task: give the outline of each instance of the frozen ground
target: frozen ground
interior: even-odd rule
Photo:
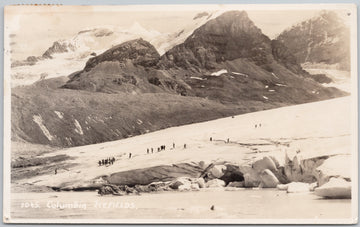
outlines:
[[[76,186],[84,185],[88,181],[102,175],[128,170],[167,164],[200,161],[211,162],[223,160],[239,163],[248,162],[263,155],[274,155],[280,160],[284,158],[286,152],[301,150],[299,155],[306,157],[334,154],[351,155],[351,145],[350,96],[342,98],[252,113],[201,123],[171,128],[122,140],[61,150],[45,153],[40,153],[38,157],[53,156],[63,154],[69,155],[72,159],[64,162],[74,164],[67,168],[62,169],[60,163],[57,175],[51,168],[45,175],[32,176],[12,183],[13,188],[17,188],[11,195],[11,218],[14,222],[18,218],[32,218],[33,222],[45,221],[46,218],[57,219],[65,223],[71,219],[104,219],[130,222],[134,219],[180,219],[195,219],[222,219],[230,222],[238,218],[237,222],[251,219],[266,223],[266,219],[283,219],[279,222],[293,221],[299,219],[316,221],[320,223],[327,223],[332,220],[351,222],[351,200],[325,200],[312,194],[300,193],[291,194],[273,189],[238,189],[231,191],[227,188],[208,188],[195,192],[167,192],[144,194],[137,196],[100,196],[95,192],[70,192],[24,193],[18,188],[29,186],[58,186],[64,183]],[[98,160],[114,156],[118,160],[112,165],[108,167],[96,165]],[[351,175],[351,163],[340,163],[332,163],[339,170]],[[156,148],[164,143],[167,147],[166,151],[146,155],[146,148]],[[74,204],[78,204],[87,208],[60,208],[60,204]],[[23,208],[24,204],[32,204],[38,204],[39,208]],[[132,159],[127,158],[129,151],[133,154]],[[170,149],[174,141],[176,148]],[[224,143],[229,137],[230,143]],[[186,142],[187,148],[182,147]],[[214,205],[215,210],[209,209]],[[211,136],[213,141],[208,141]]]
[[[168,164],[205,161],[205,163],[224,160],[239,164],[248,162],[262,155],[275,155],[279,160],[283,160],[286,152],[301,150],[300,156],[307,157],[334,154],[351,154],[351,145],[350,96],[331,100],[281,108],[235,116],[202,123],[170,128],[151,133],[117,141],[65,149],[40,155],[37,157],[46,157],[64,154],[68,155],[72,159],[63,161],[67,164],[73,164],[68,168],[64,168],[59,164],[56,176],[52,168],[46,174],[30,176],[25,179],[15,182],[20,185],[27,183],[39,186],[52,186],[57,187],[62,184],[79,186],[99,176],[127,170]],[[98,161],[110,157],[115,157],[116,161],[112,166],[98,166]],[[166,145],[166,151],[156,152],[159,145]],[[147,154],[147,148],[154,148],[154,154]],[[127,157],[131,151],[132,159]],[[343,167],[350,172],[351,168]],[[172,149],[173,142],[177,146]],[[230,143],[224,143],[229,138]],[[335,168],[342,168],[341,164]],[[213,141],[208,141],[211,136]]]
[[[264,190],[243,189],[236,191],[212,190],[212,191],[204,190],[196,192],[167,192],[151,194],[144,194],[140,196],[126,196],[122,197],[106,196],[100,196],[92,192],[64,192],[42,193],[14,193],[12,203],[12,219],[23,218],[31,219],[35,222],[44,222],[46,218],[51,220],[57,219],[62,222],[67,222],[71,219],[91,219],[99,222],[99,219],[108,219],[101,222],[108,223],[115,219],[121,222],[137,221],[152,222],[147,219],[158,219],[157,221],[166,221],[163,219],[178,219],[169,222],[185,222],[181,219],[195,219],[191,222],[201,221],[198,219],[222,219],[226,222],[237,218],[237,222],[246,222],[246,219],[252,219],[267,224],[266,219],[283,219],[279,222],[286,222],[292,219],[310,219],[321,223],[328,219],[349,219],[351,215],[351,200],[324,200],[312,194],[290,194],[274,189]],[[39,208],[21,208],[26,203],[38,204]],[[79,208],[64,208],[74,206],[77,202]],[[214,206],[214,210],[210,210],[211,206]],[[302,222],[297,220],[297,224]]]

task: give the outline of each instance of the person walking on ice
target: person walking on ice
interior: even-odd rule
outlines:
[[[129,160],[132,156],[132,153],[129,153]]]

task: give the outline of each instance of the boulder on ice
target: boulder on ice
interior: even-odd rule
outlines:
[[[206,169],[209,165],[210,164],[205,162],[205,161],[201,161],[200,160],[199,165],[202,169]]]
[[[258,173],[254,172],[249,172],[245,174],[244,175],[244,186],[247,187],[257,187],[259,186],[261,181]]]
[[[139,194],[139,191],[135,188],[124,185],[118,186],[109,184],[107,185],[103,185],[100,189],[99,187],[98,194],[102,195],[111,195],[122,196],[132,194]]]
[[[223,187],[225,186],[225,182],[219,179],[215,179],[211,180],[206,183],[206,187],[209,188],[214,188]]]
[[[334,177],[330,178],[329,182],[315,189],[314,194],[325,198],[334,199],[350,199],[351,197],[351,182],[347,181],[342,178],[337,178]]]
[[[197,178],[196,181],[200,189],[201,188],[205,188],[206,187],[205,182],[206,181],[202,178]]]
[[[231,182],[226,186],[229,187],[242,187],[240,188],[244,187],[244,181],[233,181],[235,182]]]
[[[311,183],[309,186],[310,191],[314,191],[318,186],[318,182],[314,182],[315,183]]]
[[[286,190],[288,194],[289,193],[294,193],[309,192],[311,187],[310,186],[308,183],[298,182],[290,182],[292,183],[284,184],[279,184],[277,185],[277,189],[282,190]]]
[[[351,162],[351,155],[337,155],[335,156],[329,157],[328,159],[324,160],[324,161],[320,166],[316,168],[316,170],[315,177],[316,175],[318,181],[318,185],[321,186],[328,182],[330,178],[335,177],[343,178],[349,180],[351,180],[351,169],[349,166]]]
[[[287,193],[298,193],[309,192],[310,190],[310,185],[307,183],[297,182],[293,182],[289,184],[287,188]]]
[[[264,188],[275,188],[279,183],[279,181],[273,173],[273,172],[268,169],[266,169],[261,172],[260,177],[261,181],[260,186]]]
[[[179,177],[181,178],[178,178],[172,181],[169,186],[172,189],[180,189],[178,190],[190,189],[191,185],[191,182],[189,178],[183,177]]]
[[[190,190],[195,191],[201,190],[200,189],[199,184],[195,183],[192,183],[190,186]]]
[[[255,169],[259,173],[266,169],[268,169],[272,171],[276,171],[277,169],[276,165],[273,160],[272,158],[266,156],[261,159],[256,161],[252,164],[254,170]]]
[[[101,195],[113,195],[122,196],[127,194],[125,193],[120,191],[118,187],[113,185],[106,185],[102,186],[98,191],[98,194]]]
[[[180,177],[170,182],[169,186],[171,189],[183,191],[194,190],[199,190],[199,188],[203,188],[205,187],[205,183],[203,178],[196,178]]]
[[[269,156],[269,157],[274,163],[277,170],[280,166],[280,163],[278,159],[274,156]]]
[[[279,161],[274,157],[270,157],[266,156],[253,162],[250,166],[244,165],[239,167],[239,170],[242,174],[243,172],[244,184],[245,187],[257,187],[261,184],[262,187],[276,187],[277,184],[282,183],[288,183],[288,180],[285,175],[284,170],[283,172],[284,167],[280,166]]]
[[[209,171],[210,175],[211,173],[210,177],[213,178],[220,178],[224,175],[224,171],[225,171],[227,167],[224,165],[216,165],[212,167]]]
[[[297,182],[293,182],[289,184],[287,190],[288,193],[296,193],[309,192],[310,190],[310,185],[307,183]]]
[[[275,187],[279,190],[287,190],[289,184],[279,184]]]

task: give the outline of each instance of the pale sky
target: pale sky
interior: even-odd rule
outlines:
[[[125,28],[131,26],[135,21],[147,29],[156,30],[162,33],[170,33],[180,31],[186,24],[190,22],[197,13],[206,11],[211,12],[219,9],[200,7],[187,8],[182,10],[177,7],[161,11],[151,8],[139,9],[135,7],[125,10],[117,10],[122,6],[113,6],[106,8],[83,8],[78,8],[60,7],[55,9],[43,8],[39,7],[35,9],[18,10],[11,8],[11,10],[5,9],[5,17],[6,31],[12,35],[10,40],[13,59],[23,59],[30,55],[39,56],[55,41],[61,39],[68,39],[74,36],[80,31],[90,27],[109,25],[117,26]],[[260,10],[248,9],[246,10],[251,20],[261,29],[263,33],[271,38],[274,38],[285,29],[297,23],[312,17],[318,13],[322,9],[312,9],[300,10],[293,6],[293,9],[279,10],[270,10],[266,9]],[[231,6],[230,10],[243,10],[241,7],[234,9]],[[341,14],[346,14],[346,11],[341,11]]]

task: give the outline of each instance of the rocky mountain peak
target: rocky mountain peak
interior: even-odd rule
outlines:
[[[245,11],[230,11],[224,13],[218,17],[209,21],[194,31],[193,34],[188,37],[183,44],[176,46],[165,54],[163,58],[166,63],[171,66],[190,68],[196,66],[208,69],[213,69],[215,64],[221,62],[228,60],[233,60],[239,58],[248,58],[254,60],[258,65],[268,62],[267,55],[271,54],[271,41],[267,36],[263,35],[260,29],[256,27],[254,23],[249,18]]]
[[[230,11],[224,13],[215,19],[210,21],[202,27],[202,30],[208,32],[212,34],[222,35],[226,34],[230,36],[237,37],[244,33],[261,34],[261,30],[255,26],[248,16],[247,12],[243,11]]]
[[[69,51],[69,49],[72,50],[74,49],[74,46],[65,42],[63,42],[55,41],[52,46],[47,49],[43,54],[42,57],[45,58],[49,58],[51,59],[53,54],[58,53],[64,53]]]
[[[131,61],[135,65],[140,65],[146,67],[154,66],[159,62],[160,56],[156,49],[150,43],[146,41],[141,38],[129,41],[128,41],[113,47],[112,48],[97,56],[89,59],[87,62],[84,70],[88,71],[93,68],[100,63],[105,61],[125,63],[127,61]]]

